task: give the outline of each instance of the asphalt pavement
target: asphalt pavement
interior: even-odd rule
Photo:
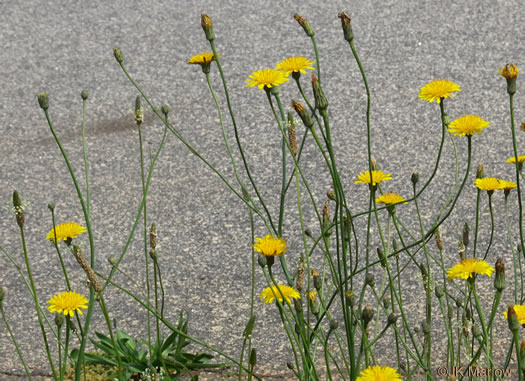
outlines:
[[[386,189],[410,196],[410,174],[416,170],[424,181],[432,172],[440,140],[439,106],[418,100],[419,88],[434,79],[450,79],[463,89],[445,104],[451,119],[474,113],[491,122],[488,129],[473,139],[473,166],[483,162],[486,174],[511,179],[515,169],[504,162],[512,153],[506,82],[496,70],[509,62],[525,68],[524,3],[518,0],[442,1],[331,1],[325,4],[315,1],[129,1],[1,1],[0,30],[0,204],[0,244],[23,266],[19,231],[9,205],[14,189],[31,204],[26,210],[26,240],[37,290],[42,305],[65,287],[54,247],[44,239],[52,226],[48,203],[55,203],[57,222],[83,221],[82,211],[70,177],[36,97],[43,90],[49,94],[49,114],[80,181],[84,185],[81,138],[81,90],[87,90],[87,145],[97,269],[106,274],[111,270],[107,258],[120,256],[139,206],[141,194],[138,136],[132,113],[137,92],[114,59],[112,48],[121,48],[127,69],[156,106],[169,105],[171,124],[238,189],[211,96],[201,69],[185,62],[195,54],[211,50],[200,25],[200,13],[207,13],[212,20],[240,136],[247,153],[249,168],[273,216],[277,216],[280,186],[280,138],[264,91],[245,87],[245,79],[256,70],[273,67],[284,58],[299,55],[314,59],[312,44],[293,17],[296,12],[308,19],[316,32],[321,64],[321,81],[328,98],[334,147],[341,176],[352,210],[365,210],[369,197],[365,186],[353,185],[357,174],[367,169],[366,126],[366,95],[360,72],[344,38],[337,14],[344,10],[351,16],[356,46],[368,78],[371,94],[372,153],[380,168],[393,175]],[[181,309],[188,315],[190,334],[237,357],[242,343],[242,332],[248,319],[251,278],[250,220],[247,208],[209,168],[170,133],[153,173],[147,207],[148,220],[157,224],[168,318],[175,322]],[[17,271],[5,255],[0,255],[0,286],[8,291],[3,306],[29,367],[38,375],[49,371],[32,299]],[[268,380],[291,376],[285,364],[292,359],[276,308],[256,300],[257,321],[253,341],[262,373]],[[454,183],[455,157],[448,137],[439,172],[421,200],[424,222],[429,226]],[[443,237],[448,253],[447,264],[456,262],[458,233],[464,222],[475,222],[474,167],[465,192],[444,227]],[[106,298],[111,315],[125,331],[145,338],[145,315],[128,296],[110,288]],[[320,208],[331,185],[323,163],[311,140],[307,141],[302,164]],[[288,196],[283,236],[288,242],[290,268],[294,268],[302,247],[293,185]],[[140,223],[120,268],[134,279],[143,281],[143,227]],[[0,375],[24,373],[3,322],[0,329]],[[164,127],[147,107],[143,126],[146,158],[158,147]],[[217,68],[212,64],[211,77],[225,120],[226,132],[246,182]],[[497,234],[490,255],[510,258],[504,231],[503,196],[495,198]],[[408,280],[406,294],[420,295],[408,303],[416,321],[424,316],[420,281]],[[84,276],[72,256],[65,256],[75,291],[88,294]],[[525,122],[523,87],[520,74],[514,103],[517,123]],[[411,231],[419,232],[414,206],[397,210]],[[291,80],[280,88],[285,110],[299,94]],[[487,247],[489,226],[485,195],[479,247]],[[466,139],[456,139],[461,177],[466,164]],[[105,332],[103,317],[97,306],[91,330]],[[317,229],[311,208],[305,215],[305,224]],[[257,269],[256,292],[265,286],[261,271]],[[262,222],[256,221],[256,236],[267,235]],[[307,94],[311,95],[308,75],[301,78]],[[121,274],[116,279],[127,287],[135,287]],[[525,134],[517,130],[519,147],[524,142]],[[362,218],[358,223],[362,231],[366,221]],[[87,236],[81,238],[88,252]]]

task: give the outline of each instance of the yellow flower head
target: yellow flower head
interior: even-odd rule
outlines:
[[[518,156],[518,162],[519,164],[523,164],[524,161],[525,163],[525,156]],[[505,162],[508,163],[515,163],[516,161],[516,160],[515,156],[511,157]]]
[[[452,92],[461,92],[460,86],[451,81],[445,80],[434,80],[421,88],[419,95],[420,100],[421,99],[432,103],[435,99],[439,105],[442,99],[451,97]]]
[[[502,68],[497,71],[507,80],[514,79],[518,76],[519,70],[516,65],[511,64],[507,64]]]
[[[265,256],[279,256],[287,251],[286,245],[286,241],[281,238],[283,237],[275,238],[269,234],[263,238],[256,238],[256,244],[252,246],[255,250]]]
[[[383,181],[392,179],[391,174],[385,174],[383,171],[379,170],[372,170],[372,179],[370,179],[370,173],[368,170],[358,175],[358,180],[355,181],[354,184],[360,183],[364,183],[371,184],[372,182],[372,186],[374,186]]]
[[[62,313],[67,316],[73,317],[76,310],[81,316],[82,314],[81,308],[87,309],[88,300],[82,295],[71,291],[67,291],[54,296],[48,301],[49,305],[48,310],[52,313]]]
[[[61,240],[65,241],[69,238],[76,238],[78,235],[86,232],[86,228],[74,222],[65,222],[67,223],[60,224],[55,226],[57,242]],[[52,228],[45,239],[48,240],[55,241],[55,233]]]
[[[371,366],[367,368],[361,372],[359,377],[357,377],[356,381],[402,381],[400,374],[394,369],[387,366],[383,367],[375,365],[377,366]]]
[[[391,205],[403,202],[403,203],[407,204],[407,203],[403,197],[396,193],[391,192],[389,193],[383,194],[379,196],[376,200],[377,203],[382,203],[386,205]]]
[[[472,136],[474,132],[481,134],[483,128],[487,128],[489,126],[489,122],[478,116],[474,115],[466,115],[455,120],[450,123],[448,131],[454,133],[455,136],[464,137],[462,136],[468,135]]]
[[[289,80],[287,76],[284,72],[272,69],[263,69],[255,72],[246,79],[246,87],[251,87],[258,86],[259,90],[265,88],[263,87],[270,88],[274,86],[278,86]]]
[[[518,320],[519,323],[521,324],[525,324],[525,305],[514,305],[514,310],[516,313]],[[508,318],[507,313],[507,311],[506,311],[502,314],[504,314],[506,320]]]
[[[276,69],[286,73],[288,75],[293,72],[298,72],[306,74],[306,70],[304,69],[309,69],[314,70],[314,67],[308,66],[315,63],[302,56],[298,56],[296,57],[292,57],[285,59],[280,63],[276,65]]]
[[[291,287],[284,285],[279,285],[278,288],[275,285],[267,288],[261,293],[260,297],[264,302],[266,304],[272,304],[276,296],[280,303],[284,302],[283,301],[283,296],[287,303],[291,303],[290,298],[295,299],[301,299],[300,293]]]
[[[466,280],[474,276],[472,274],[479,274],[486,275],[490,277],[494,270],[486,261],[473,258],[461,260],[461,263],[455,265],[447,271],[448,276],[449,280],[457,278],[465,279]]]
[[[502,189],[509,191],[517,187],[517,184],[511,181],[501,180],[500,180],[502,184]]]
[[[310,298],[311,302],[314,302],[315,300],[317,295],[317,291],[313,290],[315,291],[310,291],[308,294],[309,300]]]
[[[502,181],[500,179],[492,177],[485,177],[481,179],[479,179],[479,178],[475,180],[475,186],[480,189],[490,191],[502,189],[504,188]]]
[[[215,59],[213,52],[203,52],[205,53],[198,54],[193,56],[187,63],[188,64],[198,64],[202,65],[204,64],[208,64],[216,60]],[[222,56],[218,53],[218,57]]]

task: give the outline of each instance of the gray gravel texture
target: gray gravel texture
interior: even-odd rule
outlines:
[[[54,293],[65,291],[57,256],[45,238],[52,225],[47,203],[56,203],[57,222],[84,221],[73,184],[35,96],[42,91],[49,93],[51,118],[80,181],[84,184],[81,139],[81,90],[88,90],[87,138],[97,270],[109,273],[108,256],[120,256],[140,204],[141,194],[138,136],[131,111],[137,92],[113,58],[112,47],[123,49],[126,67],[155,105],[167,104],[171,107],[170,119],[176,129],[238,189],[222,137],[217,113],[200,68],[185,64],[191,56],[210,49],[200,26],[200,13],[211,15],[242,143],[246,151],[250,169],[275,221],[278,212],[280,181],[280,137],[263,91],[245,87],[245,79],[255,70],[271,67],[292,54],[314,57],[310,41],[293,18],[295,12],[306,17],[317,32],[323,89],[328,96],[334,146],[343,184],[353,212],[367,208],[367,186],[352,184],[357,174],[367,169],[366,132],[366,96],[360,73],[342,34],[338,12],[348,10],[355,34],[355,44],[368,77],[372,97],[371,120],[373,157],[394,178],[382,189],[411,195],[410,174],[417,171],[425,182],[433,169],[440,140],[439,106],[418,100],[419,88],[433,79],[451,79],[463,89],[444,105],[452,120],[465,114],[479,114],[492,125],[473,140],[472,163],[466,189],[443,228],[447,266],[457,261],[457,239],[463,222],[469,222],[473,231],[475,216],[475,165],[483,163],[487,175],[513,179],[514,169],[504,161],[512,155],[508,98],[505,81],[496,70],[507,63],[525,64],[524,3],[518,0],[329,2],[325,5],[315,1],[223,1],[161,2],[116,1],[100,2],[3,0],[0,16],[2,50],[0,54],[0,202],[7,207],[0,220],[0,244],[23,266],[23,258],[18,229],[8,206],[14,189],[31,203],[26,212],[26,244],[40,300],[43,306]],[[190,334],[234,356],[239,356],[243,329],[249,316],[250,270],[250,222],[246,206],[171,133],[154,171],[147,206],[149,221],[157,223],[168,319],[174,321],[181,310],[190,316]],[[3,307],[31,370],[48,373],[37,317],[27,288],[4,254],[0,258],[0,286],[8,290]],[[266,306],[257,299],[254,341],[262,374],[290,377],[285,363],[292,359],[275,306]],[[437,175],[420,200],[424,226],[429,227],[454,184],[454,153],[448,137]],[[124,330],[145,337],[145,315],[128,296],[109,288],[106,297],[111,315]],[[307,140],[302,166],[320,208],[331,181],[311,138]],[[303,247],[296,208],[295,187],[290,187],[283,236],[288,242],[288,261],[292,270]],[[424,317],[423,294],[418,269],[411,263],[403,285],[411,320],[415,326]],[[488,258],[493,263],[498,255],[506,258],[510,282],[513,275],[504,227],[503,195],[494,195],[496,233]],[[144,282],[141,222],[120,268],[139,282]],[[23,372],[3,322],[0,327],[0,374]],[[143,127],[147,153],[157,147],[164,128],[148,109]],[[238,161],[239,157],[218,71],[213,65],[211,79],[223,111],[227,133]],[[75,291],[88,294],[85,277],[70,254],[65,257]],[[486,194],[482,194],[479,248],[484,251],[489,241],[489,217]],[[419,233],[414,204],[398,207],[398,215],[415,235]],[[283,85],[280,92],[286,111],[292,99],[301,96],[292,82]],[[518,92],[515,97],[516,123],[523,122],[523,85],[518,76]],[[457,139],[460,179],[466,171],[466,139]],[[442,327],[433,327],[436,356],[446,343]],[[305,225],[319,232],[311,206],[305,206]],[[102,314],[96,307],[92,329],[105,332]],[[517,198],[514,190],[511,199],[511,223],[517,227]],[[479,283],[486,300],[493,295],[492,280]],[[508,345],[504,321],[497,320],[502,333],[501,350]],[[387,349],[378,351],[385,364],[395,366]],[[256,269],[256,292],[265,286],[260,269]],[[256,236],[266,235],[263,223],[256,220]],[[367,222],[362,217],[356,221],[361,238]],[[120,274],[115,279],[128,288],[134,286]],[[311,95],[308,77],[301,77],[307,94]],[[318,250],[312,258],[315,266],[322,266]],[[524,133],[517,130],[518,148],[524,143]],[[502,308],[512,300],[509,291],[503,297]],[[306,204],[309,197],[302,187],[302,201]],[[80,239],[88,253],[87,235]]]

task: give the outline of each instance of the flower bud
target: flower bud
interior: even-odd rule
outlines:
[[[505,270],[505,266],[503,261],[502,258],[498,258],[495,265],[496,275],[495,274],[494,286],[496,290],[501,291],[506,288]]]
[[[312,269],[311,272],[312,278],[313,276],[314,286],[318,292],[320,290],[322,286],[322,279],[319,273],[314,269]]]
[[[304,259],[301,257],[299,260],[296,281],[296,288],[299,293],[301,293],[301,292],[304,287],[305,270],[305,266]]]
[[[144,111],[142,107],[141,108],[141,103],[140,96],[138,96],[136,97],[135,106],[135,110],[134,117],[137,125],[139,126],[143,123],[144,119]]]
[[[435,288],[435,294],[438,299],[441,299],[444,295],[444,290],[443,286],[439,285],[438,284]]]
[[[479,179],[485,178],[484,177],[484,169],[483,164],[480,163],[477,168],[476,174],[476,178]]]
[[[112,256],[111,255],[108,259],[108,262],[113,266],[115,266],[116,262],[116,259]]]
[[[509,305],[508,307],[507,314],[508,325],[510,330],[514,333],[514,332],[519,331],[520,325],[513,305]]]
[[[518,75],[519,71],[519,70],[516,65],[512,64],[507,64],[502,68],[498,70],[501,75],[507,80],[507,91],[509,95],[514,95],[516,92],[516,79]]]
[[[113,50],[114,56],[118,63],[121,64],[123,61],[123,56],[122,51],[118,48],[114,48]]]
[[[307,20],[303,17],[295,13],[294,18],[301,26],[304,30],[307,35],[307,36],[312,37],[316,34],[315,33],[313,29]]]
[[[384,254],[382,249],[379,246],[377,249],[377,253],[382,267],[385,268],[386,266],[386,258]]]
[[[323,111],[324,110],[328,107],[328,103],[323,91],[316,76],[312,74],[312,82],[313,90],[315,101],[315,107],[319,110]]]
[[[82,90],[81,93],[81,97],[83,100],[87,100],[88,99],[88,95],[89,95],[87,90]]]
[[[421,322],[421,326],[422,332],[426,335],[428,335],[430,332],[430,327],[426,320],[424,320]]]
[[[60,313],[57,313],[56,312],[54,321],[59,331],[60,331],[61,328],[64,322],[64,315]]]
[[[354,36],[351,25],[351,20],[347,13],[346,12],[342,12],[337,16],[341,19],[344,36],[344,39],[350,42],[353,40]]]
[[[258,257],[258,263],[261,268],[264,268],[267,264],[267,257],[261,254]]]
[[[55,204],[53,203],[49,203],[48,205],[48,209],[52,212],[53,212],[55,208]]]
[[[418,183],[419,179],[419,176],[417,172],[413,172],[411,176],[411,181],[414,186]]]
[[[251,316],[243,332],[243,337],[246,338],[250,338],[252,334],[254,326],[255,320],[255,315],[251,315]]]
[[[38,95],[38,101],[41,108],[45,111],[47,111],[49,106],[47,93],[43,92]]]
[[[443,250],[444,246],[443,245],[442,239],[441,241],[440,231],[439,227],[438,227],[435,232],[435,236],[436,244],[439,250]]]
[[[288,112],[288,124],[287,129],[288,133],[289,143],[291,149],[292,155],[297,156],[298,151],[296,134],[296,130],[295,125],[293,121],[293,114],[290,112]]]
[[[208,41],[213,41],[215,38],[215,34],[213,30],[213,25],[212,21],[208,15],[206,14],[201,14],[201,25]]]
[[[393,312],[389,314],[388,319],[387,321],[388,325],[395,325],[399,317],[399,315]]]
[[[169,107],[167,105],[163,105],[161,108],[161,112],[164,114],[165,118],[167,118],[169,111]]]
[[[15,212],[17,224],[18,224],[20,228],[23,228],[25,221],[25,217],[24,208],[21,201],[20,197],[16,189],[13,193],[13,204]]]
[[[375,313],[374,308],[368,305],[364,307],[364,308],[361,315],[361,318],[363,322],[365,329],[373,318]]]
[[[474,324],[472,327],[472,333],[475,338],[481,338],[482,334],[482,332],[480,328],[477,324]]]
[[[153,249],[152,248],[149,252],[149,254],[151,258],[153,261],[157,261],[158,257],[158,256],[157,252]]]
[[[334,191],[331,190],[327,192],[327,195],[328,199],[333,200],[331,201],[336,201],[336,196],[334,192]]]
[[[312,128],[312,127],[314,123],[309,113],[304,107],[301,103],[294,100],[292,100],[292,104],[291,105],[292,107],[299,116],[301,119],[304,125],[308,128]]]
[[[313,238],[313,234],[310,228],[306,228],[304,232],[306,236],[307,236],[311,238]]]
[[[150,228],[150,234],[149,239],[150,237],[150,247],[153,249],[155,249],[157,245],[157,232],[156,225],[157,224],[153,223]]]
[[[367,285],[371,287],[372,289],[375,285],[375,280],[373,274],[369,273],[365,275],[365,285]]]
[[[383,298],[382,302],[383,304],[384,309],[387,310],[389,308],[390,304],[390,297],[386,295]]]
[[[346,301],[348,305],[352,308],[355,306],[355,296],[353,292],[351,291],[347,291],[345,295]]]
[[[468,246],[469,242],[469,227],[467,223],[465,221],[463,229],[463,233],[462,237],[464,246]]]
[[[257,360],[256,352],[255,348],[252,348],[249,359],[249,363],[252,368],[255,367]]]
[[[338,322],[336,320],[332,319],[331,321],[330,319],[329,327],[331,331],[336,330],[338,327]]]

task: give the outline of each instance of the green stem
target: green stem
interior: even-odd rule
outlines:
[[[8,323],[3,307],[3,303],[1,301],[0,303],[0,312],[2,316],[11,339],[15,345],[16,351],[21,362],[23,366],[27,376],[30,381],[32,380],[31,374],[29,370],[23,357],[17,342],[13,333]]]

